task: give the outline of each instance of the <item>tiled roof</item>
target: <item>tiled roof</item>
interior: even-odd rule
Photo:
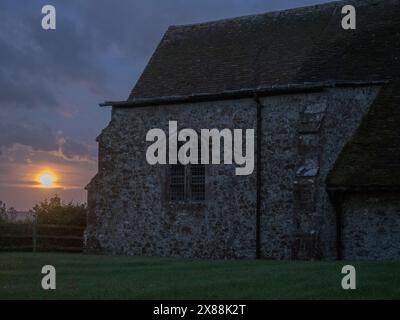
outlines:
[[[394,80],[382,88],[380,93],[364,118],[360,126],[353,137],[344,148],[327,180],[328,186],[335,188],[361,187],[376,188],[396,187],[400,190],[400,80]]]
[[[174,26],[169,28],[130,95],[129,100],[203,94],[217,94],[222,92],[273,86],[313,82],[330,81],[384,80],[400,74],[400,0],[357,0],[355,1],[342,1],[302,8],[190,25]],[[357,30],[343,30],[341,26],[342,13],[341,8],[346,4],[353,4],[357,10]]]

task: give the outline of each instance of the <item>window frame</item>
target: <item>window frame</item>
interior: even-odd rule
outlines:
[[[207,198],[206,193],[206,176],[207,174],[206,165],[202,164],[191,164],[185,165],[177,164],[175,165],[167,165],[167,174],[168,178],[166,188],[167,186],[167,201],[170,203],[205,203]],[[183,199],[173,199],[173,195],[172,188],[173,184],[172,179],[173,179],[172,172],[172,167],[178,165],[184,167],[183,190]],[[194,175],[202,178],[204,183],[193,183],[193,167],[202,165],[203,175]],[[194,198],[193,185],[199,185],[203,187],[202,199],[198,198]]]

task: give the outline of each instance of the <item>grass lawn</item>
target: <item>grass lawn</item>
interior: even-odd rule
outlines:
[[[101,256],[76,254],[34,253],[0,253],[0,299],[214,299],[377,299],[400,299],[400,262],[321,262],[230,260],[217,261],[168,258]],[[57,271],[57,289],[48,291],[41,290],[41,267],[47,264],[55,266]],[[344,291],[341,287],[341,269],[344,264],[353,264],[357,271],[357,289]]]

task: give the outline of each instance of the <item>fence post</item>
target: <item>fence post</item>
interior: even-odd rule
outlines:
[[[37,246],[37,217],[35,213],[33,224],[33,252],[36,252]]]

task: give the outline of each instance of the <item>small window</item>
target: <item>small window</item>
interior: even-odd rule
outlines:
[[[175,202],[200,202],[205,201],[205,165],[200,164],[194,165],[184,165],[179,164],[175,165],[170,165],[170,183],[169,187],[170,201]]]
[[[170,168],[170,200],[173,201],[184,201],[185,199],[185,182],[186,178],[185,171],[186,167],[180,164],[176,164],[178,165],[171,165]]]
[[[204,201],[205,199],[205,165],[199,164],[197,165],[190,165],[190,176],[191,200],[194,201]]]
[[[170,177],[169,184],[169,200],[172,202],[201,202],[205,201],[205,165],[201,164],[191,164],[187,165],[177,164],[175,165],[169,165],[169,171]],[[178,150],[185,143],[178,140]],[[199,152],[198,156],[199,162],[201,157],[200,152],[200,144],[198,147]]]

